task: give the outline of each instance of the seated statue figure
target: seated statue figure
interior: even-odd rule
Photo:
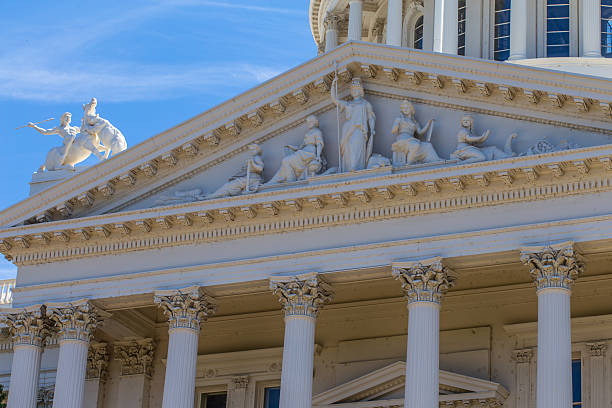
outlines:
[[[394,166],[408,165],[441,161],[432,144],[430,143],[431,133],[433,129],[433,120],[429,120],[426,126],[421,127],[415,118],[415,109],[411,102],[404,100],[400,106],[400,115],[395,121],[392,128],[392,134],[397,137],[392,146]],[[427,134],[426,141],[421,141],[419,138]]]
[[[248,146],[250,156],[240,172],[230,178],[228,182],[212,193],[206,196],[207,199],[238,195],[252,193],[256,192],[261,184],[264,166],[261,147],[257,144],[253,143]]]
[[[293,152],[283,158],[279,169],[267,184],[274,184],[290,182],[306,179],[309,176],[317,174],[324,169],[324,159],[322,155],[324,144],[321,130],[318,128],[319,124],[317,117],[311,114],[306,120],[308,130],[305,135],[303,143],[300,147],[288,145],[284,146]]]
[[[490,160],[494,160],[512,157],[516,155],[512,148],[512,140],[517,137],[516,133],[509,135],[506,141],[505,146],[503,151],[494,146],[478,147],[476,145],[485,142],[490,134],[490,130],[485,131],[481,136],[474,135],[473,132],[474,121],[471,115],[464,115],[461,119],[461,128],[458,134],[458,142],[457,149],[451,154],[450,158],[459,160],[463,163],[472,163]]]

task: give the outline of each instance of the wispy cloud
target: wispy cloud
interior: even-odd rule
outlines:
[[[194,1],[193,4],[197,4],[203,6],[219,7],[261,12],[270,13],[288,14],[295,15],[301,15],[301,12],[292,9],[267,7],[250,5],[246,4],[239,4],[231,2],[209,1]]]

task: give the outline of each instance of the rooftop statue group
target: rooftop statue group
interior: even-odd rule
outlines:
[[[248,146],[249,156],[241,171],[218,189],[210,194],[205,194],[199,189],[175,192],[172,196],[162,197],[158,204],[166,204],[232,196],[256,192],[262,186],[269,186],[303,180],[316,175],[358,171],[388,166],[397,167],[445,161],[438,154],[431,142],[435,122],[432,118],[422,127],[415,117],[415,108],[411,102],[404,100],[400,105],[400,114],[394,122],[391,131],[396,138],[391,147],[393,155],[391,160],[373,151],[376,118],[372,105],[364,98],[365,94],[360,79],[354,78],[350,87],[351,101],[340,100],[336,92],[336,78],[331,87],[331,99],[344,117],[339,140],[339,166],[335,168],[327,168],[327,162],[323,150],[325,145],[322,132],[319,128],[319,122],[317,116],[311,115],[306,118],[307,129],[301,146],[285,146],[286,154],[282,160],[279,168],[267,183],[263,183],[263,173],[264,165],[261,148],[255,143]],[[474,134],[474,122],[472,116],[464,115],[460,121],[460,129],[457,135],[457,148],[450,156],[450,160],[455,160],[460,163],[470,163],[507,158],[515,156],[511,144],[516,134],[509,135],[503,150],[493,146],[482,146],[491,133],[489,129],[481,135]]]
[[[44,129],[31,122],[26,125],[45,135],[59,135],[63,140],[62,145],[52,148],[48,153],[44,164],[39,168],[39,172],[67,169],[73,170],[76,164],[84,162],[92,153],[101,160],[107,159],[111,153],[116,154],[127,149],[127,144],[123,134],[108,121],[100,117],[96,112],[97,100],[93,97],[90,102],[83,105],[83,116],[80,127],[71,126],[71,113],[66,112],[61,116],[59,125],[50,129]]]

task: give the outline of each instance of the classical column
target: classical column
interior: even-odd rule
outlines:
[[[451,54],[457,54],[458,50],[458,0],[435,0],[434,13],[434,42],[433,51]]]
[[[516,381],[516,388],[515,392],[516,398],[516,407],[519,408],[529,407],[531,399],[531,387],[532,383],[531,368],[531,361],[533,357],[533,351],[530,349],[524,349],[520,350],[514,350],[512,358],[516,363],[515,369]]]
[[[324,21],[325,33],[325,52],[329,52],[338,46],[338,28],[339,24],[343,21],[343,17],[339,15],[335,14],[330,14],[326,16]]]
[[[510,21],[510,51],[509,60],[519,60],[527,58],[527,23],[528,19],[527,10],[529,0],[512,0],[510,14],[511,12]]]
[[[550,246],[533,246],[521,248],[521,261],[530,268],[531,277],[537,285],[538,307],[537,387],[537,408],[570,408],[572,404],[571,339],[570,320],[570,304],[571,286],[575,279],[582,273],[583,267],[580,256],[576,253],[572,241]]]
[[[314,357],[314,340],[316,317],[321,307],[331,301],[333,294],[330,287],[319,279],[317,273],[309,273],[291,277],[274,277],[270,279],[270,287],[283,306],[285,317],[285,330],[282,369],[281,375],[280,408],[312,408],[312,388]]]
[[[405,408],[437,408],[439,404],[439,326],[440,303],[444,295],[454,284],[455,279],[451,270],[444,266],[440,257],[411,262],[397,262],[392,264],[393,276],[401,282],[403,291],[408,302],[409,319],[408,328],[405,391]]]
[[[403,5],[403,0],[388,0],[387,29],[387,35],[386,42],[388,45],[401,46],[402,31],[403,11],[402,9]]]
[[[583,40],[582,45],[582,57],[592,57],[601,58],[601,4],[600,0],[582,0],[582,36]]]
[[[3,314],[1,319],[8,327],[9,332],[13,340],[13,357],[9,389],[8,408],[35,408],[37,403],[40,362],[44,342],[49,333],[49,323],[46,316],[46,307],[39,305],[17,310],[12,310]]]
[[[103,399],[104,395],[103,388],[108,376],[108,366],[110,355],[107,342],[92,342],[88,350],[86,374],[85,389],[85,396],[83,408],[101,408],[103,405]]]
[[[599,342],[595,343],[590,343],[586,344],[588,363],[587,361],[588,371],[583,377],[586,381],[585,382],[588,386],[587,394],[588,398],[585,405],[589,407],[605,407],[606,403],[606,393],[607,389],[606,384],[606,378],[605,374],[606,370],[606,362],[605,355],[609,345],[605,342]]]
[[[122,405],[131,408],[148,408],[150,396],[150,383],[153,372],[153,363],[156,345],[152,338],[145,338],[143,339],[132,339],[114,343],[114,359],[121,361],[121,367],[119,383],[119,394],[122,400]]]
[[[50,318],[55,322],[58,333],[59,347],[59,357],[56,378],[56,382],[53,408],[81,408],[84,400],[84,390],[86,375],[88,351],[90,342],[93,332],[100,322],[105,313],[97,309],[86,300],[82,300],[70,303],[63,303],[49,304]]]
[[[198,287],[191,287],[183,289],[159,291],[155,292],[155,301],[162,309],[169,321],[169,341],[162,408],[189,408],[193,407],[199,334],[201,323],[216,312],[217,307],[213,299],[208,296]]]
[[[351,41],[360,41],[362,38],[362,14],[363,0],[350,0],[349,13],[348,40]]]

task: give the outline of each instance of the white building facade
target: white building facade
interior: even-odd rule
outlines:
[[[612,254],[612,84],[609,76],[595,74],[610,67],[608,34],[587,31],[611,16],[607,1],[408,1],[312,0],[309,14],[315,40],[327,48],[321,55],[213,109],[86,169],[41,171],[34,176],[31,196],[0,213],[0,251],[19,267],[16,284],[9,282],[3,300],[0,381],[9,390],[7,407],[274,408],[457,407],[556,408],[612,406],[612,274],[608,263]],[[568,44],[551,44],[557,36],[541,30],[554,26],[552,8],[568,6]]]

